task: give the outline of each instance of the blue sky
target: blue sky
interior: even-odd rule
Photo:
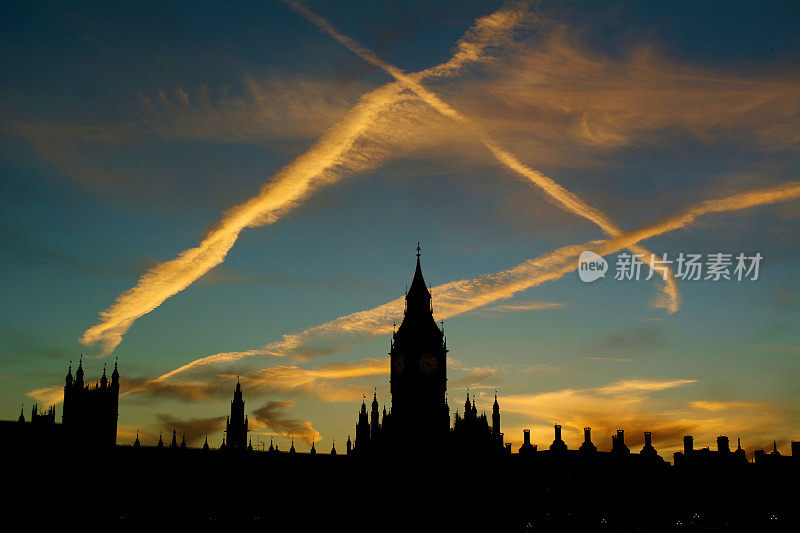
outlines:
[[[0,171],[0,241],[2,294],[0,411],[5,418],[17,417],[21,403],[54,400],[52,392],[31,393],[61,384],[68,362],[85,353],[88,376],[99,376],[103,364],[119,356],[122,378],[144,383],[201,357],[259,349],[290,334],[400,298],[412,275],[416,241],[423,242],[423,270],[430,286],[496,273],[560,248],[607,237],[596,225],[570,212],[492,157],[470,128],[449,121],[409,91],[364,131],[325,184],[299,199],[270,223],[248,225],[218,265],[133,321],[110,352],[101,341],[78,342],[115,300],[150,270],[191,248],[233,207],[246,201],[350,116],[361,98],[392,80],[283,3],[34,3],[3,6]],[[306,6],[392,65],[413,73],[448,61],[459,39],[486,44],[487,54],[450,76],[435,77],[422,83],[506,149],[630,231],[704,201],[797,182],[799,9],[791,2],[581,2],[514,4],[495,2],[309,2]],[[580,282],[575,272],[447,318],[451,407],[454,411],[469,385],[487,409],[495,387],[500,391],[504,430],[515,443],[529,426],[536,442],[550,442],[552,423],[563,423],[568,444],[577,444],[582,426],[593,425],[601,450],[619,426],[635,439],[648,428],[662,450],[678,446],[682,431],[710,444],[717,434],[741,435],[749,449],[798,439],[798,204],[795,198],[702,217],[680,229],[642,241],[654,253],[760,253],[764,257],[758,281],[679,281],[680,307],[674,313],[651,304],[661,285],[653,280]],[[359,399],[375,387],[387,403],[386,332],[362,328],[354,338],[333,331],[284,356],[257,354],[200,367],[123,397],[120,409],[120,443],[139,430],[149,438],[175,426],[217,442],[223,437],[215,417],[225,414],[237,371],[244,376],[249,411],[273,401],[275,418],[257,421],[257,438],[343,440],[352,432]],[[499,12],[516,14],[515,25],[486,37],[475,21]]]

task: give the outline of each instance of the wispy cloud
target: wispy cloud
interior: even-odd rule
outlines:
[[[401,97],[403,86],[388,84],[365,95],[344,120],[329,129],[312,148],[278,172],[258,195],[228,211],[222,219],[208,231],[198,246],[184,251],[177,258],[157,265],[142,276],[136,286],[121,294],[110,307],[100,314],[100,322],[86,331],[79,341],[86,344],[102,343],[102,356],[112,353],[135,320],[156,308],[168,298],[183,290],[224,260],[244,228],[273,223],[307,198],[315,191],[338,181],[344,177],[373,167],[391,152],[387,147],[362,138],[377,119]],[[417,74],[414,79],[455,74],[467,63],[481,58],[481,50],[506,38],[509,32],[520,21],[518,16],[499,17],[496,13],[491,24],[486,24],[482,18],[459,43],[452,59],[443,65]]]
[[[606,386],[595,389],[598,393],[610,395],[623,393],[638,392],[636,393],[661,391],[696,382],[696,380],[687,379],[665,380],[650,380],[633,379],[618,381]]]
[[[592,206],[545,174],[528,166],[491,137],[485,128],[466,116],[444,101],[434,92],[422,85],[421,80],[416,76],[410,75],[383,60],[371,51],[353,39],[342,34],[326,20],[310,10],[298,1],[290,0],[286,3],[337,41],[367,62],[383,70],[443,116],[453,121],[479,141],[494,157],[501,164],[519,176],[527,180],[546,196],[548,200],[565,211],[572,213],[593,223],[609,236],[621,235],[622,230],[602,211]],[[655,307],[662,307],[673,313],[677,311],[680,305],[680,297],[671,267],[667,267],[662,292],[664,297],[658,297],[651,302]],[[651,257],[651,252],[637,243],[633,243],[630,248],[633,253],[640,254],[644,257]]]
[[[501,313],[515,312],[536,310],[555,309],[564,307],[567,304],[560,302],[554,302],[533,301],[529,302],[525,302],[492,306],[482,309],[486,311]]]
[[[121,396],[136,402],[169,399],[175,399],[186,402],[197,402],[229,397],[238,378],[251,398],[298,395],[315,398],[328,402],[353,402],[361,399],[364,392],[372,388],[364,385],[364,379],[380,376],[383,380],[389,373],[389,358],[381,359],[368,358],[360,361],[329,363],[310,368],[293,365],[277,365],[260,369],[251,373],[239,375],[213,371],[206,367],[206,372],[196,372],[191,379],[156,380],[133,377],[125,380]],[[32,390],[43,397],[47,397],[49,389],[43,389],[42,392]]]
[[[313,441],[319,442],[322,439],[320,433],[315,429],[310,421],[291,418],[286,414],[286,410],[294,404],[294,402],[286,401],[270,401],[260,407],[252,412],[256,424],[253,424],[255,430],[259,425],[263,428],[271,429],[281,435],[289,437],[297,437],[303,440],[306,444],[311,445]]]
[[[63,386],[51,386],[37,389],[27,392],[26,396],[33,398],[43,406],[58,405],[63,401]]]
[[[772,147],[798,142],[797,83],[791,79],[761,79],[713,74],[670,62],[642,48],[627,59],[610,59],[590,54],[575,44],[570,30],[550,24],[543,39],[513,40],[513,30],[540,20],[522,5],[512,4],[478,21],[457,44],[451,61],[404,78],[418,83],[456,77],[470,64],[479,63],[486,67],[480,78],[447,87],[455,106],[479,122],[495,144],[488,147],[497,159],[540,186],[553,186],[498,145],[507,143],[521,153],[535,153],[540,164],[557,153],[563,162],[575,161],[574,145],[610,148],[650,140],[654,133],[678,128],[709,139],[725,136],[759,139],[759,143]],[[243,228],[274,221],[318,189],[346,176],[366,170],[399,153],[398,144],[420,138],[415,147],[439,146],[443,138],[464,137],[457,126],[444,126],[423,113],[402,82],[391,83],[364,96],[352,111],[346,112],[351,96],[336,99],[322,81],[298,79],[246,80],[242,97],[213,98],[204,87],[193,91],[180,87],[144,98],[141,106],[160,116],[141,124],[78,127],[61,124],[14,125],[11,132],[36,141],[42,149],[65,152],[52,157],[73,158],[84,152],[76,143],[110,147],[151,137],[188,139],[199,138],[227,142],[264,142],[281,132],[263,131],[277,124],[309,129],[284,135],[312,136],[337,122],[310,151],[277,174],[270,184],[283,180],[288,187],[272,187],[245,205],[262,209],[233,209],[245,218],[229,214],[224,219],[225,232],[218,226],[195,248],[185,251],[178,259],[154,267],[100,316],[100,322],[81,337],[85,343],[101,342],[104,354],[112,351],[132,323],[221,263]],[[552,187],[554,201],[568,210],[579,208],[598,224],[604,221],[574,199]],[[101,173],[94,160],[73,162],[76,175],[89,176]],[[675,310],[678,290],[668,280],[668,298],[657,303]],[[122,181],[136,183],[141,177],[125,175]],[[465,153],[474,153],[472,146],[464,146]],[[293,120],[299,112],[307,118]],[[266,202],[265,193],[276,202]]]
[[[458,360],[448,357],[447,361],[448,369],[451,371],[455,370],[457,374],[462,374],[458,377],[452,377],[447,380],[452,393],[455,389],[460,387],[473,389],[480,388],[481,384],[490,378],[496,379],[498,373],[498,369],[487,365],[483,365],[475,367],[469,367],[465,366]]]
[[[676,213],[612,239],[563,247],[511,268],[494,274],[487,274],[474,279],[454,281],[431,288],[434,303],[434,312],[437,319],[447,319],[513,296],[519,292],[558,279],[575,270],[579,253],[588,249],[602,255],[609,255],[625,248],[631,244],[688,226],[702,215],[743,209],[800,198],[800,182],[791,182],[779,186],[745,192],[722,198],[709,200],[688,207]],[[311,358],[323,354],[329,354],[363,340],[390,333],[394,322],[402,315],[403,302],[400,298],[377,307],[343,316],[329,322],[309,328],[299,333],[287,334],[282,339],[253,350],[215,354],[197,359],[159,376],[155,381],[162,381],[180,373],[208,365],[228,364],[247,357],[260,356],[292,356],[300,358]]]
[[[639,326],[627,331],[607,336],[600,341],[600,347],[610,350],[627,350],[649,348],[659,348],[667,345],[669,342],[662,330],[653,326]]]
[[[623,363],[633,361],[628,358],[624,358],[605,356],[584,356],[580,358],[582,359],[591,361],[610,362],[616,362]]]
[[[576,448],[582,440],[582,427],[592,426],[594,443],[601,449],[610,449],[610,437],[618,429],[625,429],[626,443],[634,450],[642,445],[644,431],[652,431],[654,443],[665,457],[678,449],[683,435],[692,434],[699,447],[704,443],[713,443],[717,435],[741,436],[746,447],[761,448],[773,438],[786,439],[795,429],[796,407],[779,403],[705,400],[684,400],[685,392],[678,398],[671,394],[677,388],[694,387],[697,381],[690,379],[672,379],[664,380],[634,379],[618,381],[604,386],[584,389],[566,389],[534,394],[504,395],[501,399],[501,408],[504,413],[512,413],[544,428],[535,430],[534,439],[546,447],[552,439],[552,423],[560,423],[564,429],[564,437],[570,447]],[[506,431],[507,440],[517,443],[521,440],[521,431],[512,432]],[[766,431],[773,432],[771,437]]]
[[[311,369],[307,369],[292,365],[282,365],[261,369],[243,379],[245,385],[259,393],[279,392],[298,393],[315,396],[325,401],[335,402],[360,400],[365,388],[339,384],[343,380],[377,376],[385,376],[389,374],[389,363],[388,359],[368,359],[358,362],[335,362]]]
[[[800,91],[796,72],[776,73],[771,76],[706,71],[691,65],[677,63],[661,56],[643,42],[627,55],[611,58],[590,51],[580,44],[580,32],[555,22],[538,43],[523,42],[507,50],[501,60],[488,64],[486,77],[452,91],[459,107],[465,108],[517,151],[538,153],[544,164],[554,165],[596,164],[593,155],[635,143],[661,144],[676,132],[709,142],[716,141],[746,143],[765,150],[786,149],[800,142],[800,109],[796,104]],[[480,106],[471,104],[479,97]]]

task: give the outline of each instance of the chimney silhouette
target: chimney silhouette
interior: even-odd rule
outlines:
[[[726,436],[717,436],[717,448],[720,455],[726,456],[730,454],[729,438]]]
[[[684,445],[684,455],[688,455],[692,453],[693,451],[693,437],[689,435],[685,435],[683,439]]]

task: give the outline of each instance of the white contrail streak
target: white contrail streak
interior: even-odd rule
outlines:
[[[722,198],[704,201],[638,229],[623,233],[604,241],[593,241],[580,245],[566,246],[520,264],[510,269],[472,279],[455,281],[431,288],[437,319],[447,319],[513,296],[519,292],[560,278],[577,268],[577,259],[581,252],[588,249],[605,256],[633,246],[644,240],[691,225],[698,217],[709,214],[741,210],[761,205],[783,202],[800,198],[800,180],[772,187],[745,192]],[[294,334],[284,335],[283,339],[249,351],[220,353],[197,359],[155,378],[152,382],[159,382],[191,369],[208,365],[232,363],[247,357],[260,355],[308,357],[308,345],[321,339],[335,339],[340,347],[355,343],[366,338],[390,333],[395,320],[402,315],[403,302],[400,298],[371,309],[350,314]]]
[[[286,0],[287,4],[341,44],[370,64],[381,69],[405,86],[422,100],[441,114],[459,123],[472,132],[500,163],[538,187],[555,204],[566,210],[591,221],[612,237],[621,234],[622,230],[601,211],[591,206],[544,174],[529,167],[493,140],[489,136],[478,124],[466,117],[422,85],[418,77],[409,74],[383,60],[370,50],[353,39],[342,34],[326,20],[313,12],[297,1]],[[664,292],[668,299],[667,308],[668,312],[673,313],[679,309],[680,297],[671,268],[667,270]],[[630,251],[650,258],[650,251],[640,246],[633,246]]]
[[[136,319],[155,309],[168,298],[180,292],[223,261],[243,229],[271,223],[296,206],[318,189],[341,180],[344,176],[371,168],[386,152],[370,153],[362,147],[356,150],[356,144],[380,114],[401,98],[405,85],[392,82],[365,95],[343,121],[330,129],[305,153],[280,170],[260,191],[258,195],[226,212],[221,220],[205,234],[198,246],[182,251],[177,258],[154,266],[140,278],[136,286],[120,294],[109,308],[101,312],[98,323],[85,331],[79,340],[84,344],[102,343],[102,356],[112,353]],[[457,44],[452,58],[446,63],[405,77],[416,80],[456,75],[467,63],[483,60],[486,48],[503,44],[513,29],[523,23],[526,13],[520,6],[502,9],[478,20]]]

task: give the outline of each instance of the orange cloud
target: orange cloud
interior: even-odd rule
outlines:
[[[549,201],[568,212],[575,214],[595,224],[607,234],[613,236],[620,235],[622,231],[606,214],[590,205],[543,173],[528,166],[490,137],[483,127],[458,111],[432,91],[423,86],[418,76],[407,74],[400,69],[388,63],[354,40],[342,34],[326,20],[309,10],[298,1],[286,1],[290,6],[336,40],[367,62],[383,70],[403,85],[440,114],[454,121],[459,127],[463,128],[483,144],[502,165],[526,179],[541,191]],[[657,298],[651,303],[657,307],[663,307],[673,314],[679,308],[680,298],[672,270],[668,266],[664,279],[663,298]],[[631,246],[631,251],[644,257],[651,257],[651,251],[634,242]]]
[[[168,298],[183,290],[224,260],[244,228],[273,223],[320,188],[336,182],[345,176],[372,168],[389,152],[388,147],[362,139],[375,121],[402,97],[402,86],[388,84],[365,95],[344,120],[332,127],[307,151],[278,172],[268,184],[264,185],[258,195],[228,211],[222,219],[208,231],[197,247],[185,250],[176,258],[155,266],[142,276],[136,286],[119,295],[112,306],[100,313],[100,322],[85,331],[79,341],[87,345],[102,343],[102,356],[112,353],[136,319],[152,311]],[[519,21],[520,17],[499,17],[496,13],[488,24],[482,18],[457,45],[454,57],[443,65],[414,75],[415,79],[456,74],[468,61],[481,59],[481,50],[502,40]]]
[[[26,395],[34,399],[43,406],[59,405],[63,400],[63,395],[64,391],[63,386],[51,386],[33,390],[26,393]]]
[[[252,412],[253,416],[251,422],[253,429],[266,428],[276,431],[278,434],[289,437],[297,437],[303,440],[306,444],[311,445],[314,441],[318,442],[322,439],[320,433],[315,429],[310,421],[290,418],[285,414],[285,410],[293,405],[293,402],[286,402],[270,401]]]
[[[262,369],[243,379],[244,384],[257,391],[301,392],[305,394],[313,395],[330,402],[347,402],[360,400],[364,391],[363,387],[345,386],[335,382],[350,379],[375,376],[385,376],[389,374],[389,359],[369,359],[359,362],[336,362],[311,369],[307,369],[292,365],[284,365],[266,368]]]
[[[525,262],[510,269],[468,280],[454,281],[436,286],[431,289],[437,319],[447,319],[512,296],[521,291],[558,279],[575,270],[579,254],[585,250],[592,250],[601,255],[613,254],[640,241],[688,226],[701,216],[714,213],[742,210],[755,206],[800,199],[800,182],[795,181],[772,187],[744,192],[721,198],[708,200],[688,207],[674,214],[606,241],[592,241],[579,245],[566,246]],[[393,322],[402,315],[403,299],[399,298],[375,308],[350,314],[297,333],[284,335],[283,339],[254,350],[216,354],[197,359],[159,376],[155,381],[161,381],[183,372],[203,366],[229,363],[251,356],[293,356],[301,358],[313,357],[316,353],[309,351],[309,346],[327,343],[332,347],[325,352],[331,352],[367,338],[391,333]]]
[[[717,435],[728,435],[732,438],[741,437],[746,448],[761,448],[775,438],[787,443],[797,431],[794,420],[797,415],[797,406],[779,403],[707,400],[685,400],[669,395],[673,389],[691,386],[698,381],[689,379],[657,380],[635,379],[618,381],[604,386],[585,389],[565,389],[534,394],[505,395],[501,399],[502,413],[513,413],[517,419],[521,416],[535,425],[533,437],[541,447],[548,447],[553,438],[552,423],[562,424],[565,439],[571,448],[577,448],[583,440],[582,428],[592,427],[593,440],[599,449],[610,449],[611,436],[618,429],[625,429],[627,444],[634,450],[642,445],[644,431],[652,431],[654,443],[665,458],[681,447],[681,436],[689,434],[694,435],[697,446],[714,445]],[[521,442],[521,428],[505,429],[506,439],[518,446]],[[765,434],[765,430],[774,431],[771,435]]]

